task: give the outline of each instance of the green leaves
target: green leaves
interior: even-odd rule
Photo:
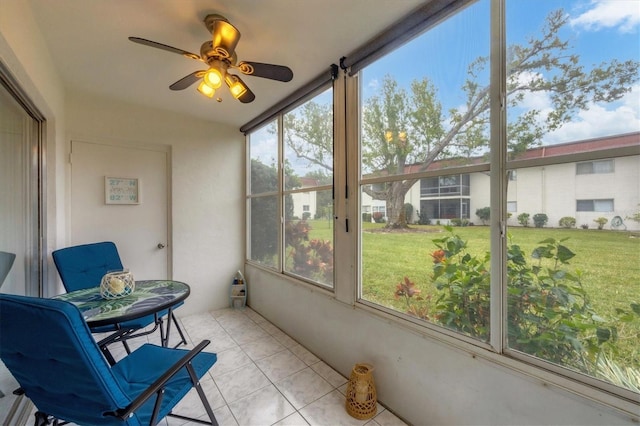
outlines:
[[[620,309],[616,318],[608,319],[598,314],[590,305],[588,296],[582,285],[580,271],[570,271],[563,267],[576,255],[565,243],[566,239],[547,238],[541,241],[528,257],[517,244],[510,240],[507,249],[508,268],[507,309],[508,344],[511,348],[572,369],[588,373],[593,369],[596,358],[606,348],[615,352],[614,345],[618,338],[618,331],[615,325],[625,321],[629,322],[640,316],[640,304],[632,302],[630,311]],[[435,245],[446,255],[433,264],[433,280],[439,293],[433,318],[444,326],[480,339],[488,339],[490,299],[489,255],[477,256],[467,252],[467,243],[454,233],[454,228],[446,227],[448,234],[442,238],[434,240]],[[532,258],[536,264],[530,264]],[[431,257],[436,258],[436,251]]]

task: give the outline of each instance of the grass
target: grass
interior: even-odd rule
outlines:
[[[640,235],[628,232],[597,230],[512,227],[508,230],[512,243],[520,245],[525,253],[530,253],[545,238],[566,239],[564,244],[576,254],[567,267],[570,271],[580,270],[583,274],[583,284],[596,311],[603,318],[614,317],[617,308],[628,310],[631,302],[640,303]],[[394,299],[395,286],[407,275],[422,291],[422,295],[435,294],[436,290],[431,279],[433,261],[430,254],[436,249],[433,240],[444,236],[442,226],[411,225],[418,232],[390,233],[381,231],[384,225],[364,223],[362,237],[362,266],[363,298],[378,304],[402,311],[407,310],[404,301]],[[633,325],[621,323],[620,340],[617,345],[625,365],[640,369],[640,349],[637,343],[640,332],[640,324],[636,320]],[[480,255],[489,250],[489,228],[484,226],[454,228],[455,233],[467,241],[469,252]],[[332,239],[331,223],[326,221],[311,221],[312,227],[310,238]]]

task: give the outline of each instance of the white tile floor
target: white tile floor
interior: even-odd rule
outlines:
[[[250,308],[239,310],[227,309],[179,318],[191,346],[206,338],[212,343],[204,350],[217,353],[218,361],[201,382],[218,422],[221,426],[254,425],[259,426],[282,425],[325,425],[329,426],[350,425],[385,426],[406,425],[379,403],[377,415],[370,420],[356,420],[345,411],[345,395],[347,379]],[[206,419],[206,413],[196,393],[193,389],[181,402],[174,411],[179,414]],[[148,341],[155,343],[159,340],[159,333],[129,341],[132,349]],[[199,424],[168,417],[159,424],[165,426],[192,425]],[[112,345],[112,351],[116,359],[127,354],[120,345]],[[171,340],[176,340],[177,334],[173,328]]]

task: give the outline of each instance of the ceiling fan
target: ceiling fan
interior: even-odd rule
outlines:
[[[200,61],[208,65],[208,69],[195,71],[177,81],[168,87],[172,90],[183,90],[200,80],[198,91],[204,95],[211,98],[224,81],[233,97],[243,103],[250,103],[255,99],[255,95],[238,75],[232,74],[228,70],[234,69],[245,75],[260,77],[285,82],[289,81],[294,77],[291,69],[285,66],[256,62],[238,61],[235,49],[240,37],[240,32],[222,16],[215,13],[205,16],[204,23],[211,34],[211,40],[205,41],[200,48],[200,55],[160,43],[137,37],[129,37],[129,41],[183,55],[188,58]]]

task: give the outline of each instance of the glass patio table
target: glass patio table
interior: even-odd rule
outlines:
[[[161,324],[158,314],[163,311],[168,310],[166,332],[161,332],[162,346],[168,346],[172,308],[187,298],[190,293],[190,288],[186,283],[170,280],[143,280],[135,282],[135,290],[127,296],[115,299],[103,299],[100,293],[100,286],[83,289],[55,296],[52,298],[70,302],[77,306],[81,312],[90,329],[111,325],[117,327],[116,331],[97,343],[111,364],[114,359],[105,347],[110,344],[153,332],[144,332],[133,335],[136,329],[122,328],[121,324],[127,321],[147,316],[154,315],[156,326],[154,330]]]

